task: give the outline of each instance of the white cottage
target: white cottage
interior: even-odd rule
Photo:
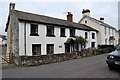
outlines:
[[[101,17],[100,20],[98,20],[90,16],[90,10],[88,9],[83,9],[82,13],[82,17],[79,22],[80,24],[84,24],[91,27],[92,28],[93,28],[99,31],[97,36],[99,37],[97,39],[98,45],[117,45],[119,40],[119,32],[115,29],[117,28],[115,28],[112,26],[111,26],[104,22],[104,18]]]
[[[64,20],[47,16],[36,14],[26,12],[15,10],[15,5],[14,3],[10,3],[10,10],[7,23],[6,30],[8,38],[7,47],[7,54],[9,54],[11,59],[15,59],[19,57],[20,56],[26,56],[41,55],[54,54],[69,53],[73,52],[76,50],[74,44],[68,44],[74,42],[75,36],[81,36],[87,40],[87,43],[85,48],[93,47],[97,47],[97,33],[98,31],[83,24],[72,22],[72,18],[73,16],[70,11],[69,13],[68,11],[67,20]]]

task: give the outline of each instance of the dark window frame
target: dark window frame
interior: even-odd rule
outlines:
[[[46,28],[46,32],[47,32],[46,36],[53,37],[55,37],[54,32],[54,26],[47,26]],[[51,32],[51,30],[52,30],[52,31]]]
[[[92,33],[92,39],[95,39],[95,33]]]
[[[32,44],[32,55],[41,55],[41,44]]]
[[[88,39],[88,34],[89,33],[85,32],[85,39]]]
[[[91,47],[95,47],[95,42],[91,42]]]
[[[30,24],[30,36],[39,36],[38,33],[38,24]]]
[[[75,30],[76,29],[72,28],[68,30],[70,31],[70,37],[75,37]]]
[[[85,23],[87,23],[87,20],[85,20]]]
[[[65,32],[66,29],[64,28],[60,28],[60,37],[66,37]]]
[[[47,44],[46,47],[47,45],[46,50],[46,51],[48,55],[53,54],[54,54],[54,44]],[[52,51],[48,49],[51,49],[50,46],[51,48],[52,46]]]
[[[107,33],[107,28],[105,26],[105,36]]]

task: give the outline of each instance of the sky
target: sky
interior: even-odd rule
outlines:
[[[8,15],[9,13],[9,3],[11,2],[15,3],[15,9],[17,10],[33,13],[43,15],[49,16],[62,19],[66,20],[66,18],[67,12],[71,12],[73,15],[73,21],[77,23],[82,17],[82,10],[85,9],[89,9],[90,11],[90,16],[95,18],[99,20],[100,17],[104,17],[105,21],[105,23],[107,23],[114,27],[118,29],[118,1],[120,0],[103,0],[99,1],[91,0],[87,1],[89,0],[83,0],[85,1],[81,0],[26,0],[22,1],[18,0],[0,0],[0,34],[2,34],[6,35],[5,29]]]

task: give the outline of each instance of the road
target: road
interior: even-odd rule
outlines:
[[[49,64],[37,66],[31,67],[17,68],[3,69],[2,74],[3,72],[3,78],[116,78],[120,77],[120,73],[117,71],[111,71],[109,70],[105,61],[107,54],[101,54],[103,55],[99,55],[85,58],[72,60],[56,63]]]

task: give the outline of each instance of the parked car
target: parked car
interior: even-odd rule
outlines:
[[[108,54],[106,61],[108,65],[108,68],[111,70],[116,69],[114,68],[120,69],[120,44],[116,47],[115,51],[112,52]]]

